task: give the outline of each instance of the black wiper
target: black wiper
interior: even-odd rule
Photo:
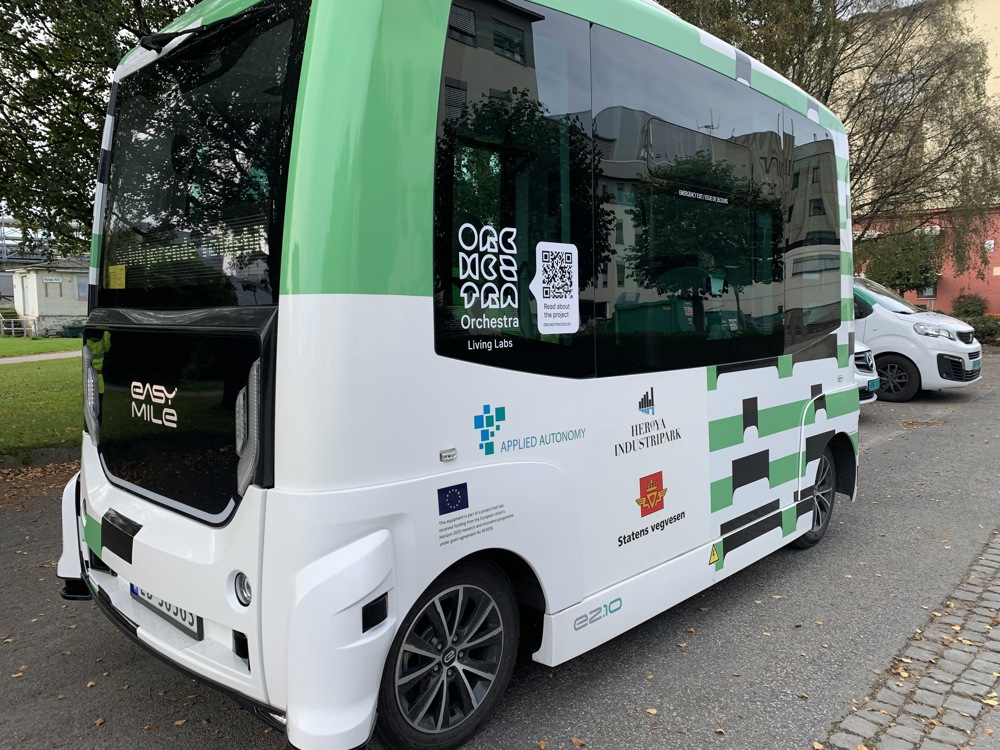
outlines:
[[[143,36],[139,42],[140,46],[155,52],[159,54],[166,45],[171,41],[182,36],[189,35],[197,37],[212,33],[222,27],[240,23],[271,11],[271,7],[264,5],[255,7],[235,16],[219,20],[205,25],[173,32],[164,32]]]

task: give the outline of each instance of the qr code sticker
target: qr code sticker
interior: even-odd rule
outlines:
[[[573,278],[573,257],[571,252],[551,251],[542,251],[542,292],[543,299],[565,299],[574,297]]]

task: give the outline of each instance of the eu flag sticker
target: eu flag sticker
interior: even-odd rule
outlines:
[[[469,508],[469,499],[467,485],[466,483],[459,484],[437,490],[439,510],[439,515],[443,515]]]

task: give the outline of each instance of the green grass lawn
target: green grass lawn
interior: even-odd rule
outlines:
[[[79,351],[82,347],[82,338],[43,338],[36,339],[4,336],[0,338],[0,357],[18,356],[67,351]]]
[[[0,454],[17,455],[36,449],[78,444],[83,426],[81,361],[75,358],[21,363],[0,364]]]

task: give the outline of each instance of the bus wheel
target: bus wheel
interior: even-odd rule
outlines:
[[[831,450],[827,447],[820,458],[813,493],[814,506],[812,528],[790,544],[797,548],[804,549],[814,546],[824,535],[830,523],[836,491],[836,484],[835,467]]]
[[[477,560],[454,568],[441,575],[416,602],[399,630],[390,649],[380,688],[377,730],[380,739],[391,748],[448,750],[466,742],[490,716],[510,680],[518,648],[519,632],[519,610],[507,576],[495,563]]]

